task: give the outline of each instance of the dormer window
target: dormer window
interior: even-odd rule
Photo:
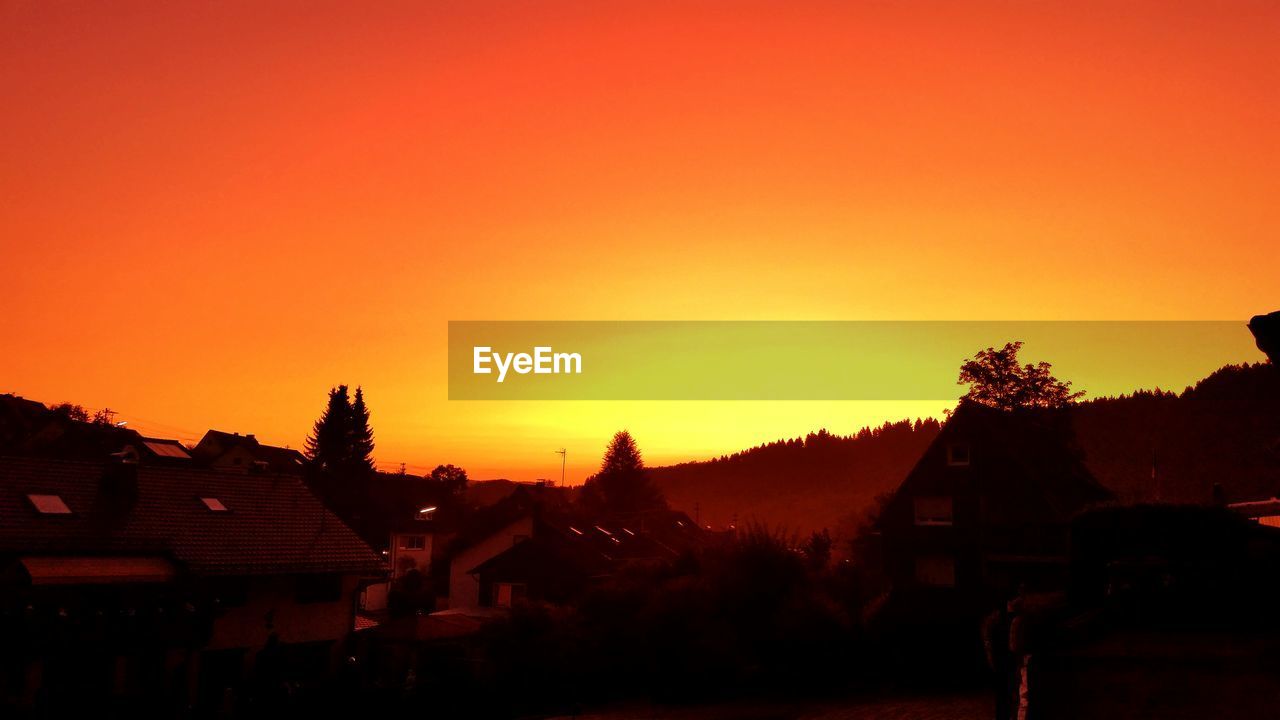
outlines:
[[[947,465],[955,467],[962,467],[970,465],[970,446],[966,443],[952,443],[947,446]]]
[[[43,515],[68,515],[72,513],[69,507],[59,495],[53,494],[36,494],[27,494],[27,498],[37,512]]]
[[[201,497],[200,500],[210,512],[228,512],[229,508],[217,497]]]

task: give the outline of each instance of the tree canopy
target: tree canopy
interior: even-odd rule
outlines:
[[[1060,408],[1073,403],[1084,395],[1084,391],[1072,392],[1068,381],[1059,380],[1052,375],[1052,368],[1049,362],[1021,364],[1018,355],[1023,343],[1016,341],[1008,343],[1001,349],[987,348],[962,364],[958,383],[970,385],[964,399],[1002,410],[1012,410],[1026,408]]]
[[[465,490],[468,483],[468,477],[465,469],[449,464],[437,466],[429,475],[429,479],[440,483],[453,496],[461,495]]]

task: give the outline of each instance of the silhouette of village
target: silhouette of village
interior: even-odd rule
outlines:
[[[999,718],[1204,717],[1230,706],[1238,717],[1268,717],[1280,703],[1280,628],[1276,628],[1280,579],[1280,312],[1248,324],[1269,363],[1225,367],[1183,392],[1147,391],[1086,401],[1046,365],[1023,365],[1017,342],[979,352],[959,369],[968,393],[944,420],[901,421],[846,437],[822,431],[705,462],[646,469],[638,442],[623,430],[610,441],[598,472],[583,485],[470,481],[464,469],[444,464],[426,476],[375,470],[373,416],[361,388],[334,387],[303,451],[266,445],[253,435],[211,430],[195,445],[140,434],[103,413],[0,394],[0,705],[6,717],[277,717],[313,713],[465,718],[579,716],[639,702],[644,710],[601,717],[651,717],[655,707],[706,709],[689,717],[794,717],[803,708],[842,707],[841,717],[995,717]],[[934,714],[900,714],[917,702]]]

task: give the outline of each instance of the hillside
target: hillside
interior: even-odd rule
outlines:
[[[1268,364],[1226,366],[1179,394],[1156,391],[1090,401],[1077,406],[1074,427],[1087,464],[1096,477],[1124,502],[1145,501],[1210,502],[1217,482],[1222,498],[1228,502],[1280,494],[1280,371]]]
[[[1224,367],[1181,393],[1150,391],[1082,402],[1073,411],[1077,440],[1087,464],[1098,479],[1124,502],[1148,500],[1210,502],[1217,482],[1226,501],[1280,494],[1280,372],[1268,364]],[[937,421],[896,422],[851,436],[836,436],[823,431],[801,438],[776,442],[713,460],[652,469],[652,475],[673,506],[692,513],[697,505],[702,522],[718,525],[756,520],[797,532],[837,527],[843,519],[865,512],[877,495],[893,491],[940,429]]]
[[[869,506],[876,496],[892,490],[936,435],[940,425],[931,419],[913,422],[904,420],[847,436],[834,435],[824,430],[799,438],[774,442],[713,460],[653,468],[650,473],[672,506],[695,515],[695,505],[701,522],[721,526],[736,520],[740,522],[759,521],[797,533],[825,527],[834,529],[839,520],[856,509]]]

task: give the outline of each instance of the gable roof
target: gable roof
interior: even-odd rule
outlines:
[[[470,574],[487,575],[501,582],[531,583],[553,578],[574,580],[605,576],[612,571],[614,563],[611,559],[585,543],[577,542],[558,533],[547,533],[516,543],[512,547],[469,570]]]
[[[314,473],[307,479],[313,492],[371,546],[385,549],[393,532],[431,532],[439,529],[435,520],[423,517],[420,512],[423,508],[444,506],[450,496],[441,483],[420,476],[377,472],[360,482],[335,481],[321,473]]]
[[[244,435],[215,430],[208,430],[191,452],[192,457],[201,462],[212,463],[227,453],[238,448],[242,449],[256,461],[266,463],[268,471],[278,473],[300,474],[305,468],[305,457],[299,450],[263,444],[252,434]]]
[[[35,555],[135,554],[168,556],[198,575],[240,575],[330,573],[380,574],[385,569],[381,559],[308,491],[299,478],[288,476],[251,475],[162,465],[134,465],[127,470],[111,463],[0,456],[0,554]],[[57,494],[72,511],[67,515],[40,515],[25,496],[30,493]],[[136,491],[113,492],[103,476],[113,468],[136,473]],[[213,513],[201,498],[217,498],[230,511]]]
[[[1015,525],[1029,523],[1064,523],[1087,506],[1112,499],[1112,494],[1098,483],[1083,463],[1083,457],[1074,447],[1067,413],[1051,410],[1004,411],[969,402],[962,402],[900,486],[897,494],[907,491],[929,492],[965,478],[974,478],[976,490],[986,499],[986,520],[993,525]],[[954,444],[968,445],[969,465],[962,467],[949,466],[947,453]]]

